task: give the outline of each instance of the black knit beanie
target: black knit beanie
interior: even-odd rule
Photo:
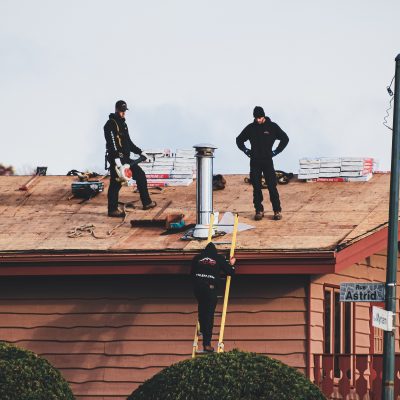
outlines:
[[[265,117],[265,113],[262,107],[258,106],[256,106],[253,111],[253,114],[254,118],[258,118]]]

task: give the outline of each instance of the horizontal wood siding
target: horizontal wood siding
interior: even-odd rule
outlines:
[[[170,364],[189,358],[191,353],[195,323],[197,318],[197,304],[192,296],[190,277],[176,276],[138,277],[115,277],[3,278],[0,284],[0,339],[31,350],[48,359],[70,383],[75,395],[80,399],[125,399],[139,384]],[[236,348],[268,355],[306,372],[306,281],[304,277],[269,276],[251,277],[241,276],[233,279],[225,333],[225,350]],[[216,314],[213,340],[215,345],[219,334],[220,315]],[[219,303],[217,312],[222,311]]]
[[[386,282],[386,251],[384,250],[343,270],[336,274],[321,275],[312,277],[310,285],[310,312],[311,332],[310,355],[311,353],[310,366],[313,362],[312,354],[323,353],[323,334],[324,330],[323,321],[323,313],[324,285],[331,285],[338,286],[344,282]],[[355,302],[355,316],[354,352],[360,354],[370,353],[370,302]],[[396,330],[396,339],[395,344],[397,353],[399,350],[398,330]],[[398,284],[400,281],[400,274],[398,270]],[[399,304],[397,303],[397,311]],[[400,293],[397,293],[398,298]],[[400,262],[398,260],[398,267]]]

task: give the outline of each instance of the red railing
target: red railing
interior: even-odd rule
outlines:
[[[314,379],[315,383],[329,400],[333,399],[354,400],[381,400],[382,376],[382,367],[383,359],[381,354],[318,354],[314,356]],[[400,394],[400,355],[396,354],[395,361],[395,380],[394,384],[395,392],[395,400]]]

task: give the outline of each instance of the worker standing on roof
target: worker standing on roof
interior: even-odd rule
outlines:
[[[122,165],[129,164],[132,172],[132,177],[136,182],[142,204],[145,210],[152,208],[156,206],[156,202],[152,201],[148,192],[146,175],[139,165],[133,162],[130,158],[130,152],[141,155],[143,151],[133,143],[129,135],[128,127],[125,121],[125,112],[128,110],[126,101],[120,100],[115,103],[115,113],[110,114],[109,118],[104,127],[104,133],[106,141],[106,158],[110,165],[110,185],[108,191],[108,216],[113,217],[124,217],[124,212],[118,208],[118,197],[121,186],[116,168],[122,168]]]
[[[220,279],[221,269],[228,275],[233,275],[235,271],[234,265],[236,261],[236,258],[231,258],[229,263],[222,255],[218,254],[215,245],[210,242],[200,254],[195,256],[192,261],[192,267],[191,272],[194,288],[194,293],[198,303],[198,318],[203,338],[203,348],[205,352],[213,352],[214,348],[211,345],[212,332],[214,323],[214,314],[217,302],[217,291],[220,285]]]
[[[272,122],[270,118],[265,116],[265,113],[262,107],[256,106],[253,111],[254,121],[245,127],[244,129],[236,139],[237,146],[241,150],[250,158],[250,178],[253,188],[253,202],[255,209],[255,220],[260,220],[264,217],[264,213],[262,187],[262,177],[263,173],[267,184],[274,213],[273,220],[279,220],[282,218],[279,194],[277,188],[277,183],[274,166],[272,158],[284,150],[290,140],[287,135],[276,123]],[[273,150],[272,148],[276,140],[280,141],[279,145]],[[251,149],[248,149],[244,143],[250,141]]]

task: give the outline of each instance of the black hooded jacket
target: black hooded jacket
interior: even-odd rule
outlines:
[[[107,158],[111,165],[115,165],[115,159],[120,157],[122,164],[129,163],[130,153],[141,154],[142,150],[133,143],[129,135],[128,127],[125,121],[125,118],[121,118],[116,112],[109,115],[109,119],[104,126],[104,133],[106,141]]]
[[[271,121],[270,117],[265,117],[266,121],[262,124],[258,124],[255,120],[244,128],[244,129],[236,139],[236,143],[239,149],[243,151],[246,149],[245,142],[250,140],[251,148],[251,160],[261,161],[270,160],[272,157],[272,148],[276,140],[279,140],[280,142],[276,149],[276,154],[282,152],[287,145],[289,141],[287,134],[275,123]]]
[[[213,243],[209,243],[201,253],[193,258],[192,265],[191,274],[195,285],[214,285],[218,288],[220,285],[220,275],[222,269],[227,275],[234,276],[235,269],[223,256],[217,253],[217,249]]]

